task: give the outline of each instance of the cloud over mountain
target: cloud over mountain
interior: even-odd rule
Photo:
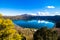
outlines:
[[[47,6],[47,8],[55,8],[55,6]]]

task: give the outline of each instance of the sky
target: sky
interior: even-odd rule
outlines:
[[[0,0],[0,13],[2,13],[4,15],[11,16],[16,15],[27,14],[36,15],[45,16],[49,16],[60,15],[60,0]]]

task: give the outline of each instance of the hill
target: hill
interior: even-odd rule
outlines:
[[[23,36],[25,36],[27,40],[33,40],[33,35],[36,30],[37,32],[37,29],[29,28],[23,28],[19,26],[15,26],[15,28],[18,32],[23,34]],[[55,28],[52,30],[57,30],[58,32],[58,36],[60,36],[60,28]]]
[[[55,22],[59,22],[60,21],[59,17],[60,19],[60,16],[59,15],[51,16],[36,16],[25,14],[21,15],[13,16],[2,16],[5,18],[9,18],[13,20],[47,20]]]
[[[25,14],[21,15],[13,16],[3,16],[5,19],[8,18],[12,20],[43,20],[50,21],[55,23],[57,28],[60,28],[60,15],[50,16],[36,16]]]

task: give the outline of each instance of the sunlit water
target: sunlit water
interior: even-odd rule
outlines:
[[[29,21],[21,20],[14,20],[13,22],[18,25],[25,28],[41,28],[42,27],[53,28],[55,24],[52,22],[41,20],[43,21],[37,20],[27,20]]]

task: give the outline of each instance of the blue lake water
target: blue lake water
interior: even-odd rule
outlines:
[[[27,20],[29,21],[22,20],[13,20],[14,24],[16,24],[22,27],[27,28],[41,28],[42,27],[53,28],[55,24],[52,22],[41,20],[42,21],[38,20]]]

